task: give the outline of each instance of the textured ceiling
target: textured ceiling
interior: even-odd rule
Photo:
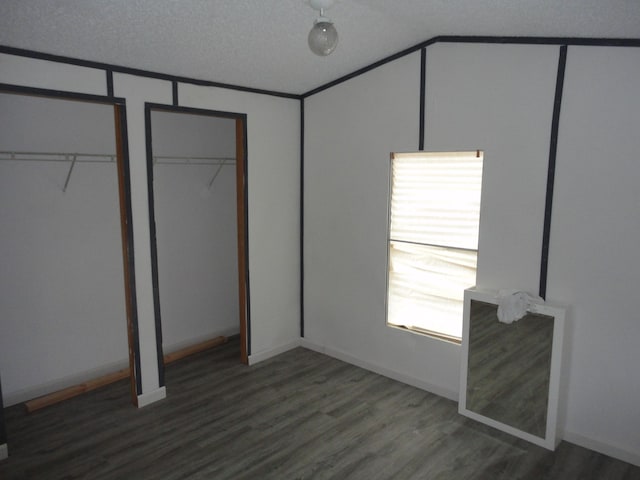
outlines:
[[[340,0],[324,14],[334,20],[341,42],[330,57],[316,57],[307,47],[306,39],[316,14],[303,0],[0,0],[0,44],[7,46],[218,82],[295,94],[303,93],[418,43],[440,35],[467,35],[640,38],[640,0]]]

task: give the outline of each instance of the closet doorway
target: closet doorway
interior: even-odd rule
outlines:
[[[247,261],[246,176],[246,117],[242,115],[181,107],[146,104],[147,145],[153,262],[154,293],[156,310],[156,328],[159,333],[158,344],[161,384],[164,384],[163,356],[219,337],[240,336],[240,362],[248,364],[249,344],[249,302]]]
[[[17,87],[4,86],[0,91],[0,237],[0,312],[2,322],[0,341],[0,358],[5,406],[23,402],[118,370],[129,369],[132,403],[137,404],[135,364],[137,351],[135,307],[130,278],[133,274],[132,239],[128,226],[131,222],[126,137],[123,133],[125,121],[124,101],[112,98]]]

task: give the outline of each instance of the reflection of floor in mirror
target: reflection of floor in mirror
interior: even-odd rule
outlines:
[[[300,347],[249,367],[239,363],[239,342],[235,341],[166,366],[167,399],[138,410],[130,405],[126,380],[27,415],[21,404],[6,409],[10,458],[0,463],[0,479],[89,479],[94,480],[149,479],[282,480],[294,479],[385,480],[437,479],[441,480],[640,479],[640,468],[562,441],[554,453],[457,414],[457,403]]]
[[[542,315],[530,314],[511,324],[504,324],[497,320],[497,306],[478,301],[471,300],[470,320],[467,398],[467,409],[540,437],[545,437],[546,417],[553,331],[553,318]]]

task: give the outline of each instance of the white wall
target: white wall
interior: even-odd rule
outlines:
[[[113,75],[114,95],[125,98],[127,103],[127,134],[129,154],[131,202],[133,225],[133,233],[136,294],[142,394],[138,397],[138,404],[143,406],[165,396],[164,388],[160,388],[159,384],[154,303],[153,294],[148,192],[147,179],[147,166],[144,107],[146,102],[169,104],[172,100],[172,86],[170,82],[118,73]]]
[[[484,156],[477,280],[478,287],[493,289],[510,288],[538,294],[550,135],[559,51],[557,46],[436,44],[427,49],[426,81],[425,150],[484,150]]]
[[[571,308],[568,336],[567,415],[563,428],[566,439],[640,465],[640,417],[637,413],[639,351],[634,341],[640,334],[633,293],[639,279],[640,261],[633,249],[639,236],[638,151],[640,52],[636,49],[570,47],[561,120],[547,292],[548,299]],[[305,345],[457,399],[460,351],[459,347],[384,326],[388,152],[418,149],[419,54],[412,54],[305,99]],[[559,46],[435,44],[427,48],[426,81],[425,149],[483,149],[485,158],[477,285],[488,288],[515,288],[538,292],[548,156]]]
[[[0,336],[0,368],[6,405],[10,405],[68,385],[71,378],[89,378],[110,369],[121,368],[127,364],[127,346],[124,286],[116,164],[77,163],[74,167],[65,193],[63,189],[70,167],[70,163],[0,161],[0,265],[0,314],[2,318],[2,332]],[[0,151],[56,152],[115,154],[114,111],[113,106],[6,94],[0,94]]]
[[[0,150],[12,149],[26,151],[80,152],[85,153],[116,154],[114,116],[114,108],[110,105],[4,93],[0,93]],[[65,178],[61,180],[63,187]]]
[[[419,135],[420,54],[417,52],[305,99],[305,226],[304,239],[305,285],[305,345],[380,371],[390,371],[410,382],[451,398],[456,397],[459,365],[459,348],[455,345],[388,327],[385,320],[388,192],[390,153],[394,151],[413,151],[418,149]]]
[[[97,95],[106,95],[106,72],[103,70],[71,65],[62,64],[55,62],[39,60],[6,54],[0,54],[0,83],[11,84],[30,87]]]
[[[216,165],[199,165],[186,162],[182,165],[157,163],[154,167],[154,200],[158,261],[158,270],[164,353],[219,335],[237,334],[239,330],[236,194],[236,177],[235,162],[222,166],[210,188],[209,184],[220,167]],[[220,157],[235,158],[235,119],[153,110],[151,114],[153,156]]]
[[[568,401],[566,437],[596,449],[614,449],[611,453],[640,465],[640,415],[637,408],[640,395],[640,347],[640,317],[636,303],[640,274],[640,257],[637,252],[640,235],[640,164],[639,160],[640,144],[640,48],[590,48],[569,46],[565,84],[560,122],[554,205],[551,232],[548,284],[549,297],[570,305]]]

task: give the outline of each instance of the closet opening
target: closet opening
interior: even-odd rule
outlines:
[[[250,352],[247,213],[246,136],[246,115],[167,105],[146,104],[147,163],[154,298],[160,385],[164,386],[164,365],[176,357],[181,358],[183,352],[196,352],[231,337],[239,340],[239,361],[247,365]]]
[[[0,85],[0,239],[0,314],[3,318],[0,339],[0,367],[5,406],[47,398],[44,406],[78,394],[96,378],[119,374],[119,378],[129,378],[131,401],[135,406],[140,392],[134,269],[125,101],[120,98]]]

